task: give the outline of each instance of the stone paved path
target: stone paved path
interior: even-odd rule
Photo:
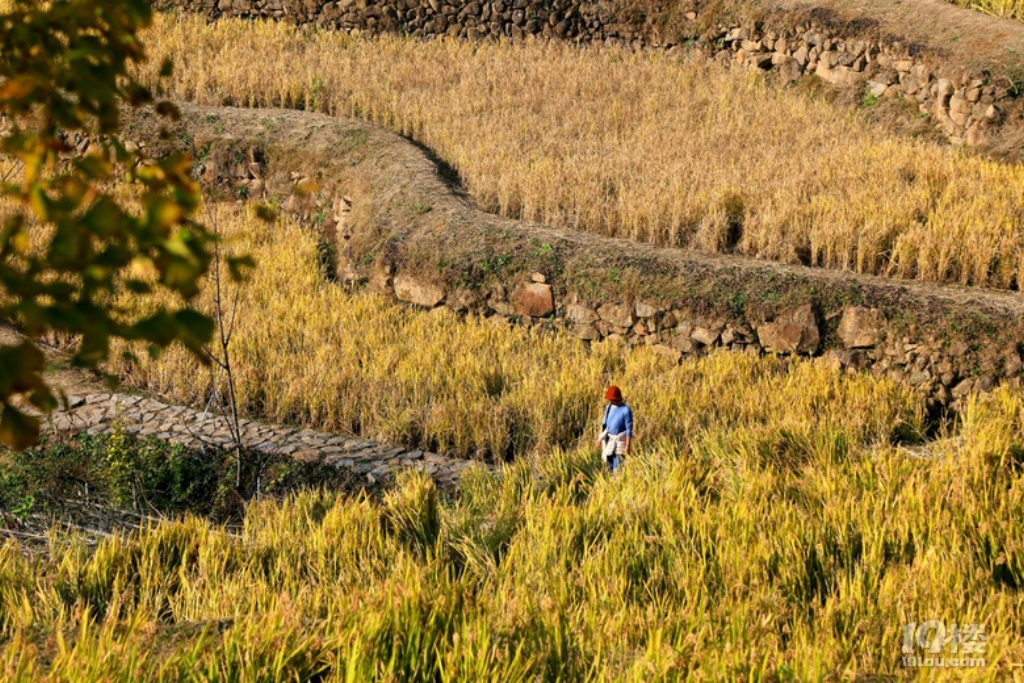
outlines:
[[[426,472],[442,486],[454,486],[471,462],[334,434],[263,423],[251,420],[241,420],[242,440],[246,447],[269,454],[292,457],[307,462],[321,462],[361,474],[372,483],[399,467],[413,467]],[[51,427],[61,433],[108,434],[117,426],[125,433],[183,444],[190,448],[232,446],[228,418],[182,406],[172,405],[148,398],[123,394],[93,393],[83,396],[69,397],[70,410],[57,412],[50,418]]]

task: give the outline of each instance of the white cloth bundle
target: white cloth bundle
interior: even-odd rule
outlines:
[[[602,460],[606,461],[613,456],[621,456],[625,454],[625,446],[626,434],[610,435],[607,430],[603,430],[600,436],[602,444]]]

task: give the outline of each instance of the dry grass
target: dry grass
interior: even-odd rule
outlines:
[[[307,493],[286,501],[253,504],[239,536],[194,519],[165,522],[127,537],[104,540],[93,550],[55,534],[52,555],[27,560],[12,541],[0,545],[0,674],[8,681],[538,681],[774,681],[867,680],[880,673],[923,680],[1009,681],[1012,663],[1024,660],[1020,619],[1024,544],[1018,519],[1024,499],[1019,469],[1024,440],[1021,394],[1003,390],[969,408],[960,443],[937,443],[933,460],[912,459],[895,447],[840,436],[858,431],[840,416],[831,430],[808,420],[803,406],[781,404],[768,426],[759,415],[737,415],[730,426],[710,403],[687,406],[708,428],[685,452],[662,445],[631,459],[621,477],[607,478],[587,451],[549,453],[532,464],[524,460],[496,475],[468,474],[458,500],[445,500],[421,477],[404,477],[383,502]],[[984,667],[968,669],[902,670],[903,624],[929,620],[985,626]],[[757,391],[745,377],[717,384],[723,397]],[[695,373],[724,361],[717,359],[688,368]],[[835,405],[812,386],[808,394]]]
[[[678,365],[648,349],[624,350],[610,342],[588,348],[577,339],[515,327],[497,319],[461,318],[442,309],[431,313],[417,312],[380,297],[350,294],[322,280],[314,235],[287,221],[269,228],[250,216],[249,209],[231,204],[214,208],[213,218],[232,240],[232,248],[250,252],[261,266],[243,287],[233,353],[243,411],[276,421],[292,421],[332,430],[352,431],[391,442],[418,444],[462,457],[517,455],[575,445],[599,412],[600,388],[614,380],[628,389],[643,417],[642,439],[650,444],[662,440],[681,446],[706,427],[709,414],[721,425],[747,419],[778,425],[772,416],[799,411],[807,424],[828,425],[840,422],[852,430],[844,439],[887,439],[896,429],[920,430],[921,418],[911,393],[890,383],[847,379],[821,366],[726,354]],[[125,362],[115,351],[110,368],[132,385],[157,391],[186,402],[201,403],[210,393],[211,379],[184,350],[171,349],[155,362],[143,353],[136,363]],[[206,287],[200,305],[208,308],[212,289]],[[131,311],[134,302],[128,295],[118,304]],[[722,388],[737,384],[748,389],[729,392]]]
[[[1019,454],[1024,451],[1024,400],[1019,389],[971,400],[957,436],[929,444],[929,460],[891,443],[922,430],[921,406],[913,392],[870,376],[840,374],[817,364],[723,353],[675,366],[651,351],[596,344],[589,353],[575,340],[483,320],[409,310],[381,298],[347,294],[319,277],[315,237],[295,224],[263,225],[238,204],[210,208],[233,249],[247,249],[263,264],[243,290],[235,357],[247,411],[335,428],[356,421],[373,434],[434,439],[456,452],[506,448],[536,451],[500,473],[469,472],[456,499],[444,499],[426,479],[406,475],[382,502],[309,493],[284,501],[253,504],[239,536],[192,518],[101,542],[94,550],[54,534],[51,554],[27,560],[12,542],[0,546],[0,672],[10,681],[234,680],[245,681],[820,680],[863,673],[901,673],[903,623],[931,620],[984,624],[988,640],[981,669],[932,671],[930,680],[1003,680],[1009,664],[1024,657],[1019,622],[1024,546],[1016,519],[1024,503]],[[593,432],[599,389],[610,380],[625,386],[638,417],[638,446],[621,477],[608,479],[581,433]],[[189,357],[174,352],[117,369],[137,384],[193,399],[210,388]]]
[[[766,84],[759,75],[714,68],[698,58],[560,45],[475,44],[440,41],[424,43],[391,36],[365,40],[325,31],[305,31],[283,24],[163,16],[147,37],[155,66],[167,55],[179,63],[169,94],[203,103],[306,108],[369,119],[425,143],[458,169],[472,193],[484,207],[508,216],[709,252],[734,250],[749,256],[925,280],[1002,287],[1017,287],[1024,260],[1024,238],[1019,221],[1024,198],[1024,171],[930,143],[893,138],[825,102]]]
[[[925,670],[928,680],[1002,681],[1024,656],[1020,627],[1024,540],[1016,520],[1023,506],[1024,399],[1019,388],[971,398],[956,437],[930,442],[926,459],[892,441],[922,429],[920,405],[912,392],[866,375],[844,375],[810,363],[724,353],[674,366],[648,350],[597,345],[588,354],[577,341],[488,321],[406,310],[380,298],[348,295],[320,280],[314,238],[295,224],[263,225],[235,204],[211,209],[234,248],[251,250],[264,265],[244,289],[237,352],[248,409],[324,423],[354,415],[379,430],[409,424],[471,447],[491,430],[533,434],[537,452],[494,474],[477,469],[466,474],[457,498],[443,498],[429,480],[407,473],[382,501],[311,493],[251,505],[240,535],[194,519],[164,522],[131,535],[104,540],[94,549],[54,533],[49,554],[26,558],[14,542],[0,544],[0,673],[10,681],[467,681],[841,680],[863,674],[903,674],[903,624],[936,619],[948,624],[983,624],[987,639],[979,668]],[[608,478],[587,444],[561,449],[599,415],[594,391],[611,379],[625,386],[638,416],[639,444],[620,477]],[[193,363],[175,353],[120,370],[141,385],[162,387],[183,397],[209,390]]]
[[[996,16],[1010,18],[1020,21],[1024,19],[1024,3],[1020,0],[950,0],[960,7],[973,9]]]

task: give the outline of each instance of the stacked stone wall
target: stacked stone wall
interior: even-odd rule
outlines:
[[[349,247],[360,228],[351,221],[352,202],[343,198],[315,209],[293,202],[300,219],[317,212],[330,214],[329,231],[339,246],[338,280],[354,288],[364,288],[425,309],[447,308],[456,313],[504,318],[515,324],[570,334],[588,343],[605,341],[635,346],[645,345],[677,362],[717,350],[811,358],[852,373],[864,371],[896,379],[921,391],[931,409],[960,409],[971,391],[989,391],[1003,381],[1019,378],[1024,368],[1024,333],[1018,315],[986,305],[983,296],[960,304],[916,295],[899,282],[868,278],[837,282],[811,275],[815,269],[797,268],[766,274],[751,266],[745,278],[775,280],[786,301],[778,303],[754,302],[739,289],[728,306],[698,298],[664,296],[656,286],[646,288],[650,295],[616,295],[613,289],[596,296],[556,273],[510,269],[501,281],[481,287],[405,265],[402,258],[380,258],[368,265],[363,255]],[[679,279],[702,280],[713,290],[720,279],[726,289],[735,274],[726,269],[711,268],[702,273],[679,274]],[[933,309],[928,326],[907,318],[906,309]],[[616,249],[627,254],[631,247],[617,242]],[[641,272],[638,290],[645,290]],[[238,177],[233,183],[253,182]]]
[[[1006,380],[1019,377],[1024,366],[1021,345],[1012,334],[999,343],[988,337],[950,339],[904,325],[899,313],[882,306],[851,304],[830,306],[812,301],[779,306],[752,319],[720,309],[713,311],[696,310],[691,300],[671,302],[643,299],[588,302],[580,293],[548,284],[543,273],[533,273],[527,281],[496,286],[487,292],[446,286],[435,279],[417,279],[416,275],[384,268],[365,276],[375,291],[424,308],[447,307],[458,313],[501,317],[517,324],[569,333],[587,342],[609,340],[615,343],[647,346],[676,361],[718,350],[810,358],[852,372],[864,371],[880,377],[886,375],[921,391],[931,408],[961,409],[964,397],[973,391],[987,391]]]

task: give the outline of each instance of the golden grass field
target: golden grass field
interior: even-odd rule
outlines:
[[[229,249],[248,251],[263,265],[242,288],[234,352],[243,408],[247,414],[405,441],[418,440],[461,455],[512,452],[518,460],[500,472],[469,474],[456,498],[439,495],[428,481],[407,475],[383,501],[308,493],[283,501],[252,504],[238,536],[197,519],[165,523],[131,536],[104,541],[93,551],[55,536],[52,555],[26,561],[11,543],[0,549],[0,624],[7,642],[0,659],[10,680],[253,680],[738,680],[842,680],[857,673],[901,673],[903,624],[928,620],[986,625],[985,666],[969,670],[928,670],[928,680],[1003,680],[1024,654],[1020,590],[1024,553],[1018,518],[1023,504],[1024,396],[1009,388],[970,401],[957,431],[921,447],[895,445],[925,431],[921,402],[913,392],[885,379],[841,373],[817,363],[723,353],[674,365],[647,348],[625,349],[606,343],[586,349],[578,340],[487,320],[412,310],[373,296],[353,295],[322,281],[313,231],[282,219],[268,227],[241,204],[212,205],[206,221],[221,228]],[[599,413],[599,389],[612,380],[623,386],[638,415],[637,446],[621,478],[607,478],[589,442]],[[159,359],[112,366],[130,384],[194,402],[206,397],[209,377],[188,356],[172,350]]]
[[[407,472],[380,498],[311,491],[249,504],[240,530],[196,518],[166,520],[97,543],[53,531],[45,552],[31,553],[14,541],[0,542],[0,679],[14,681],[723,681],[863,681],[879,674],[921,680],[1010,681],[1024,661],[1024,391],[1018,385],[970,397],[959,420],[930,440],[920,395],[888,379],[842,372],[821,362],[721,352],[677,363],[646,347],[626,348],[481,318],[414,310],[381,297],[349,293],[323,278],[315,231],[283,217],[268,226],[246,204],[211,204],[203,220],[224,235],[226,251],[251,253],[259,266],[240,290],[232,355],[243,413],[487,460],[516,456],[513,465],[470,470],[457,493],[440,493],[427,478]],[[816,100],[776,89],[752,77],[673,57],[546,46],[420,44],[393,38],[362,40],[277,26],[163,17],[151,35],[153,57],[174,53],[179,67],[173,94],[206,101],[307,107],[371,118],[413,135],[456,164],[480,202],[510,215],[715,251],[731,214],[744,214],[743,252],[791,261],[809,244],[816,264],[898,275],[1010,287],[1019,269],[1019,170],[925,143],[891,138]],[[109,367],[127,385],[198,405],[225,382],[178,348],[128,361],[117,346]],[[903,669],[905,623],[983,624],[986,638],[977,669]],[[604,385],[621,385],[637,416],[637,444],[620,476],[606,476],[593,448]],[[127,293],[115,303],[130,313],[145,309]],[[211,283],[207,281],[196,305],[211,312]]]
[[[830,105],[821,98],[768,84],[754,73],[721,69],[698,57],[554,44],[423,42],[391,36],[366,39],[281,24],[164,15],[146,37],[152,58],[143,78],[153,83],[162,57],[175,57],[177,68],[167,94],[201,103],[295,107],[369,119],[424,143],[458,170],[472,194],[484,208],[512,217],[709,252],[733,250],[750,256],[908,278],[1006,288],[1018,286],[1024,257],[1019,207],[1024,203],[1024,170],[937,144],[897,137],[865,122],[856,112]],[[742,236],[734,246],[729,239],[730,227],[742,224]]]
[[[284,220],[270,227],[252,217],[248,206],[212,206],[209,220],[224,232],[230,249],[250,251],[263,265],[243,287],[234,351],[244,409],[252,414],[405,440],[421,438],[462,454],[513,447],[517,463],[496,473],[467,474],[457,498],[438,494],[428,480],[406,475],[382,501],[312,493],[250,505],[240,534],[194,519],[168,522],[91,547],[55,534],[50,554],[26,558],[12,542],[0,547],[0,670],[11,681],[235,680],[239,681],[828,680],[860,673],[900,673],[903,624],[931,619],[986,625],[985,666],[966,672],[967,680],[1001,681],[1024,655],[1019,584],[1024,571],[1024,541],[1017,520],[1023,505],[1024,400],[1018,388],[971,400],[957,433],[921,448],[892,445],[925,430],[918,396],[887,380],[838,372],[815,363],[723,353],[674,365],[649,350],[596,345],[485,320],[409,310],[382,298],[347,294],[319,277],[315,235]],[[589,444],[599,413],[599,389],[611,380],[623,385],[638,417],[637,447],[621,477],[607,478]],[[206,376],[189,357],[172,350],[159,359],[114,367],[130,384],[197,401],[209,390]],[[930,680],[961,680],[960,670],[931,672]]]
[[[661,394],[640,392],[640,375],[630,384],[642,423],[642,445],[618,478],[606,477],[589,449],[553,450],[492,474],[466,474],[458,498],[441,497],[428,480],[408,475],[382,500],[308,492],[288,499],[250,504],[241,532],[211,526],[203,519],[168,520],[90,548],[75,539],[54,534],[49,555],[24,556],[15,542],[0,544],[0,676],[9,681],[658,681],[851,681],[859,674],[890,674],[927,680],[1010,681],[1013,663],[1024,661],[1020,581],[1024,571],[1024,541],[1018,521],[1024,498],[1021,475],[1024,403],[1019,393],[1002,389],[969,405],[958,440],[938,440],[925,460],[886,442],[884,423],[865,431],[861,422],[911,410],[902,398],[867,376],[823,382],[824,374],[803,363],[792,368],[794,378],[816,378],[768,414],[753,407],[725,418],[716,404],[695,399],[675,414],[701,426],[682,447],[650,440],[666,417],[653,406],[679,395],[661,382]],[[986,640],[978,669],[902,670],[903,624],[931,620],[984,625]],[[739,398],[745,405],[760,387],[748,375],[763,362],[737,356],[717,356],[684,366],[685,373],[717,377],[715,392],[726,405]],[[806,404],[819,404],[829,417],[814,416]]]
[[[1021,587],[1024,545],[1019,519],[1024,499],[1024,395],[1009,387],[969,401],[957,430],[919,447],[902,445],[925,431],[920,397],[888,380],[842,373],[816,363],[720,353],[674,365],[651,351],[598,343],[588,353],[579,341],[485,320],[405,309],[383,298],[347,294],[319,277],[315,235],[283,220],[270,227],[251,216],[249,206],[211,206],[208,222],[219,225],[231,250],[248,250],[263,265],[243,287],[234,354],[247,413],[343,429],[355,418],[364,431],[396,439],[425,438],[459,454],[514,446],[515,465],[465,474],[457,497],[437,492],[429,480],[407,473],[382,500],[312,492],[250,504],[241,531],[212,526],[204,519],[169,520],[92,546],[55,531],[47,553],[26,556],[14,541],[0,545],[0,676],[9,681],[465,681],[848,680],[859,674],[908,675],[901,665],[904,623],[984,624],[983,667],[919,671],[922,680],[1007,681],[1011,664],[1024,660]],[[620,477],[607,477],[590,443],[598,417],[600,388],[612,380],[623,386],[638,416],[637,445]],[[210,388],[194,361],[172,350],[160,359],[113,367],[133,385],[196,401]]]

